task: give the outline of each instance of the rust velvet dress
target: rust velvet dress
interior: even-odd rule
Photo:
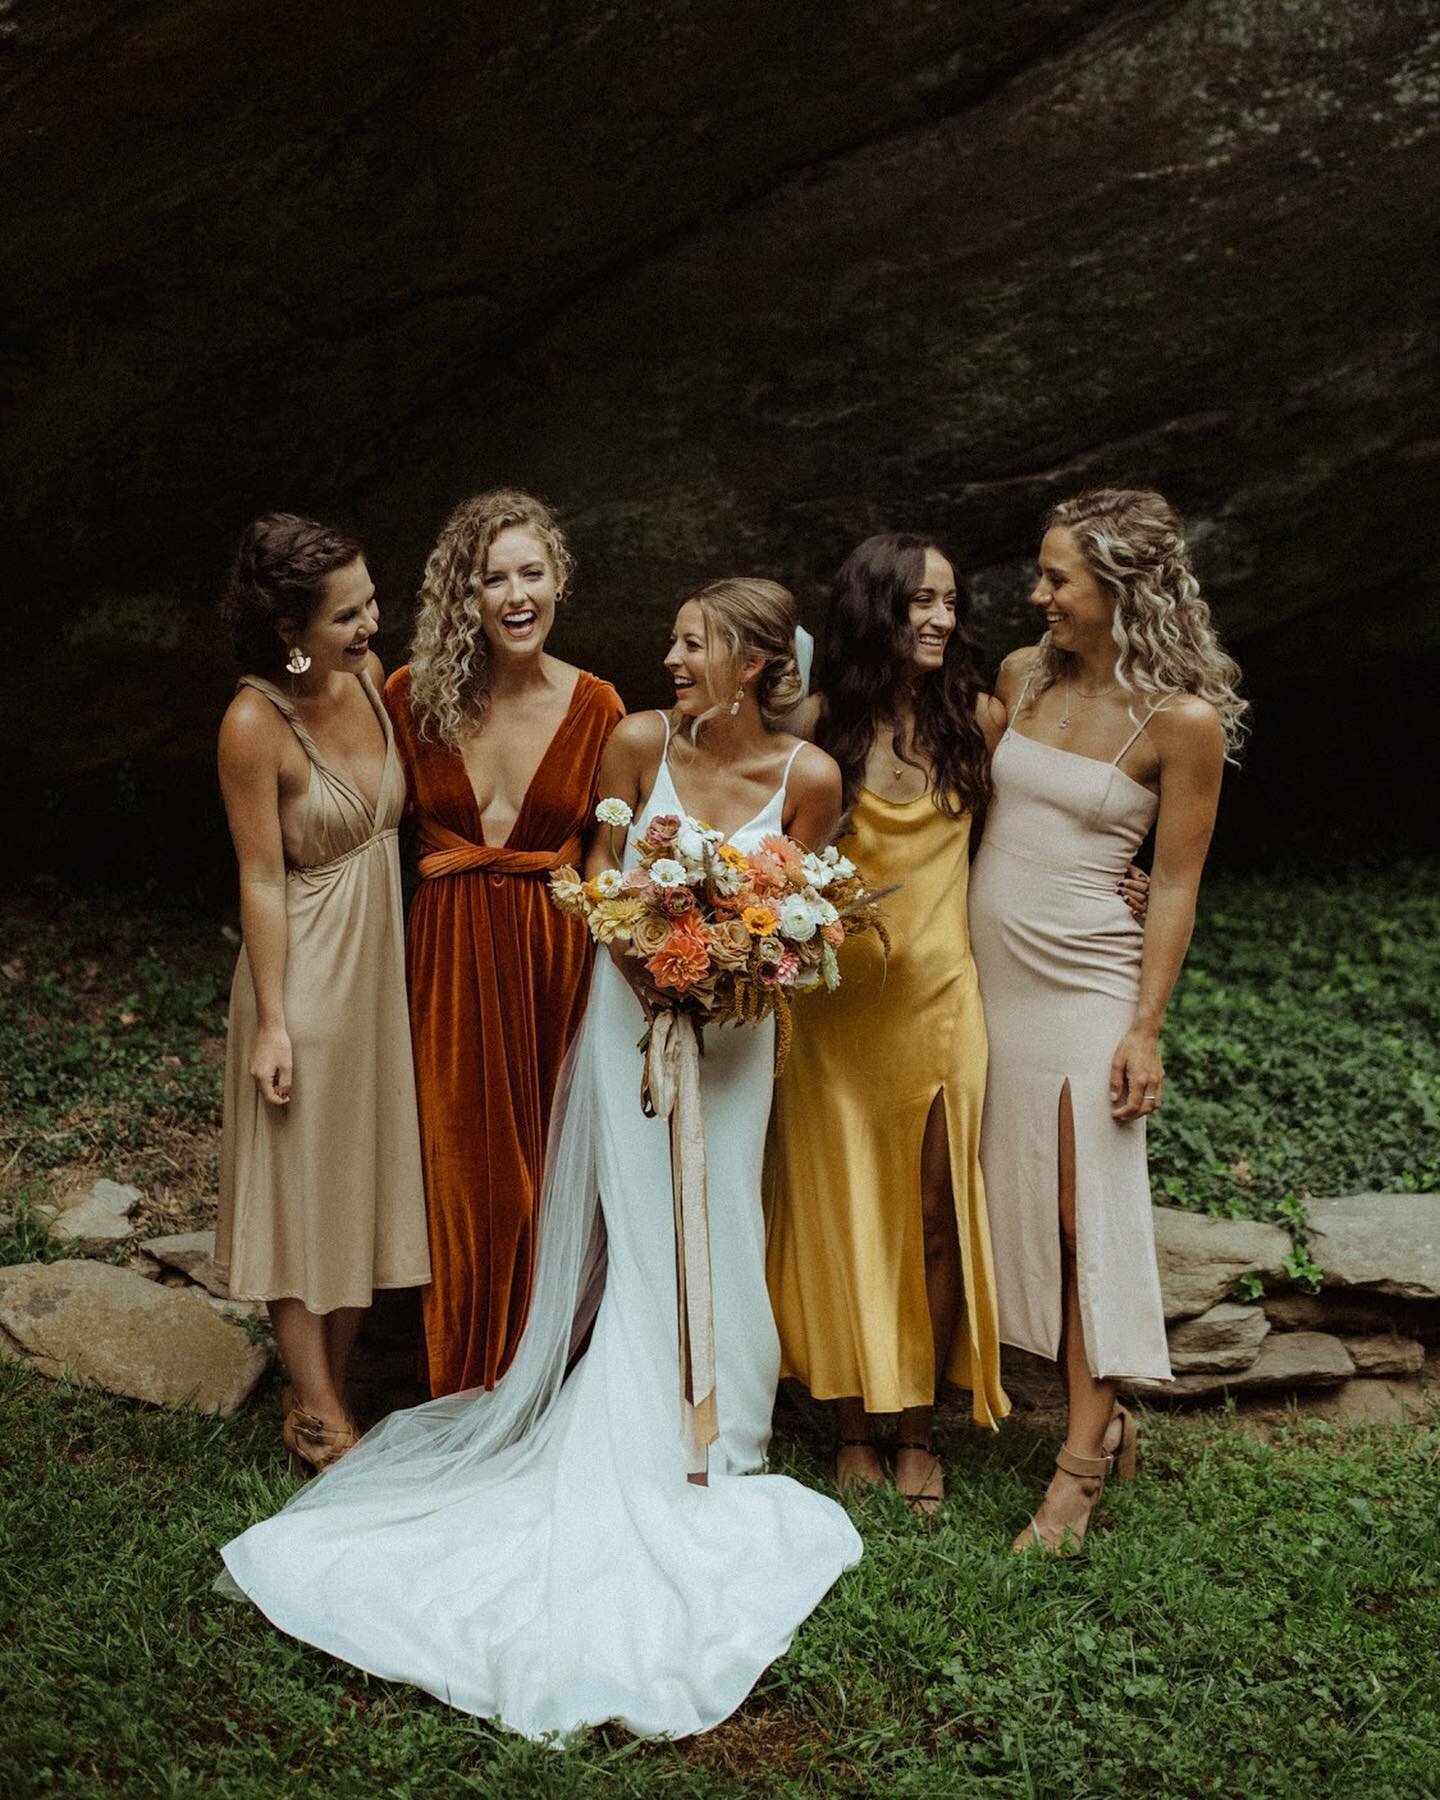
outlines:
[[[492,1387],[510,1364],[529,1308],[546,1131],[558,1073],[584,1010],[591,964],[591,944],[583,923],[562,916],[549,900],[546,876],[559,865],[579,862],[582,837],[593,811],[601,752],[624,708],[612,686],[581,671],[566,715],[547,748],[503,847],[484,844],[478,806],[460,753],[419,735],[410,710],[409,666],[396,670],[385,690],[416,823],[420,879],[407,922],[407,968],[432,1272],[423,1302],[430,1390],[437,1396],[476,1386]]]

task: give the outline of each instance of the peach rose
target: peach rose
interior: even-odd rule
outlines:
[[[738,918],[718,919],[708,927],[707,934],[712,963],[718,970],[735,971],[747,968],[751,957],[752,943],[749,931]]]
[[[631,941],[638,958],[647,959],[655,954],[669,937],[673,928],[671,922],[666,917],[647,910],[631,927]]]
[[[640,841],[640,849],[664,850],[672,844],[680,828],[682,821],[678,815],[661,814],[650,820]]]

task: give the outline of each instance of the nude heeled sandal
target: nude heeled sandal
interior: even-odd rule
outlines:
[[[1042,1555],[1059,1559],[1074,1558],[1082,1553],[1086,1532],[1077,1533],[1072,1527],[1066,1526],[1059,1540],[1047,1538],[1042,1533],[1033,1514],[1025,1530],[1013,1541],[1011,1548],[1014,1553],[1038,1552]],[[1062,1446],[1057,1452],[1055,1462],[1059,1470],[1081,1480],[1099,1479],[1099,1486],[1092,1501],[1091,1512],[1101,1496],[1106,1479],[1115,1463],[1114,1455],[1082,1456]],[[1131,1471],[1133,1475],[1133,1445]]]
[[[359,1433],[351,1420],[338,1427],[327,1426],[318,1416],[295,1404],[287,1387],[285,1395],[286,1404],[282,1424],[282,1441],[288,1451],[292,1473],[308,1476],[323,1472],[359,1442]]]

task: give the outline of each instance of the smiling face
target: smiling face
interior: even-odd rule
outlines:
[[[672,630],[670,647],[663,663],[675,684],[675,709],[686,716],[698,718],[718,703],[707,683],[707,633],[704,612],[697,601],[689,600],[678,611]]]
[[[1086,561],[1074,533],[1066,527],[1056,525],[1045,534],[1039,555],[1039,578],[1028,599],[1042,613],[1053,644],[1058,649],[1076,654],[1106,645],[1110,640],[1116,600],[1102,585]]]
[[[325,576],[320,599],[303,630],[282,637],[287,645],[298,645],[311,659],[313,673],[322,675],[331,672],[359,673],[364,667],[370,641],[378,629],[378,614],[374,586],[363,558],[358,558]]]
[[[482,629],[493,654],[512,657],[539,655],[551,629],[560,595],[554,567],[543,543],[535,534],[521,526],[510,526],[498,533],[489,546],[477,582],[482,604]]]
[[[946,647],[956,627],[958,594],[954,570],[946,557],[934,547],[926,547],[920,584],[909,595],[907,620],[913,639],[910,655],[911,668],[917,673],[930,673],[942,667]]]

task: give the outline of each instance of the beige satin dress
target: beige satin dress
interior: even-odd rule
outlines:
[[[1159,798],[1119,767],[1149,721],[1146,716],[1111,763],[1087,758],[1007,730],[993,758],[994,800],[971,876],[970,928],[988,1032],[989,1068],[981,1142],[1003,1341],[1054,1360],[1060,1344],[1062,1268],[1058,1199],[1059,1102],[1065,1082],[1070,1083],[1075,1132],[1077,1268],[1088,1363],[1096,1378],[1171,1378],[1154,1243],[1144,1119],[1121,1123],[1111,1117],[1108,1080],[1112,1055],[1132,1022],[1138,998],[1143,932],[1116,890],[1129,861],[1155,820]]]
[[[310,779],[301,814],[301,862],[287,872],[288,934],[283,1004],[293,1052],[292,1094],[286,1108],[265,1101],[247,1067],[259,1020],[247,951],[241,949],[230,997],[216,1260],[229,1271],[231,1297],[259,1300],[298,1298],[314,1313],[369,1305],[374,1289],[423,1285],[430,1274],[404,967],[403,919],[397,830],[405,800],[404,780],[387,715],[372,681],[360,678],[386,736],[386,757],[375,811],[349,782],[327,766],[284,691],[258,677],[242,677],[285,715],[310,760]]]

